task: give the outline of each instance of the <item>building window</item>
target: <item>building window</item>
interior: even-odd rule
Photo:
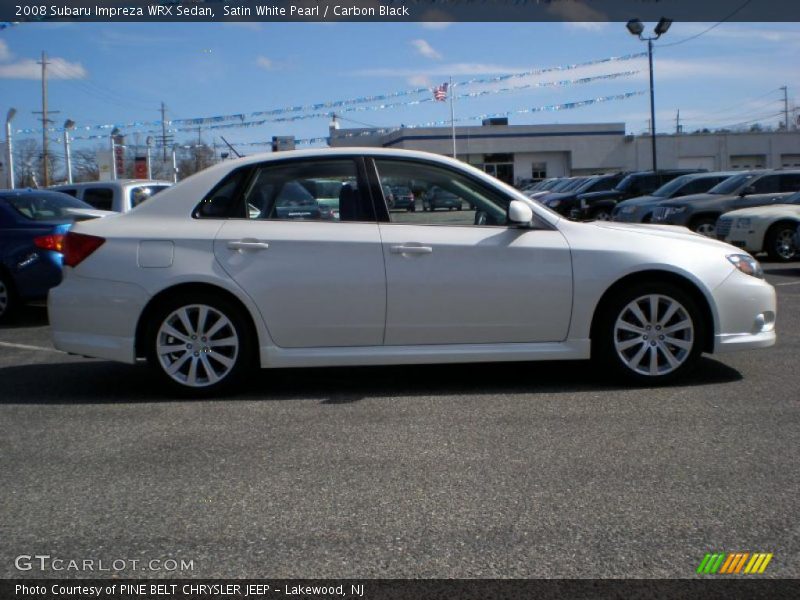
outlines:
[[[533,181],[539,181],[545,179],[547,176],[547,163],[533,163],[532,166],[531,177]]]

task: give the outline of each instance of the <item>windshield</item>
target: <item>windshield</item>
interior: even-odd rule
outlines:
[[[596,177],[590,177],[581,183],[575,190],[577,192],[581,192],[586,191],[594,186],[601,179]]]
[[[676,178],[660,187],[651,194],[652,196],[659,197],[668,198],[672,196],[691,180],[694,177],[690,175],[685,175]]]
[[[13,209],[26,218],[35,221],[71,221],[75,218],[67,209],[86,209],[93,210],[93,207],[69,195],[56,192],[43,192],[41,193],[26,193],[0,196],[6,200]]]
[[[585,182],[585,178],[582,177],[570,180],[569,179],[569,184],[562,188],[557,191],[561,192],[572,191],[576,189],[580,186]]]
[[[573,179],[563,179],[556,182],[549,190],[553,192],[559,192],[564,191],[567,187],[573,183]]]
[[[744,173],[742,174],[731,177],[718,184],[709,190],[708,193],[713,194],[733,194],[757,176],[755,173]]]

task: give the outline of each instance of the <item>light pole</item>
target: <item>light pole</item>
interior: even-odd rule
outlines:
[[[6,124],[6,155],[7,175],[8,189],[15,189],[15,180],[13,164],[12,135],[11,123],[17,112],[15,108],[10,108],[7,113]]]
[[[151,147],[153,143],[153,136],[147,136],[146,141],[146,162],[147,178],[152,180],[151,155]]]
[[[120,135],[120,130],[115,127],[111,132],[110,136],[111,144],[111,156],[112,176],[112,180],[116,180],[118,178],[117,165],[117,139]]]
[[[64,133],[65,159],[67,181],[68,185],[73,183],[72,168],[70,149],[70,136],[69,134],[70,130],[74,128],[76,124],[73,120],[67,119],[64,124]]]
[[[662,35],[666,33],[672,24],[672,20],[662,17],[658,22],[654,30],[655,36],[645,37],[642,34],[644,27],[639,19],[633,19],[627,22],[626,26],[628,30],[632,35],[636,35],[640,40],[647,41],[648,46],[649,68],[651,123],[652,165],[652,171],[657,172],[656,133],[654,95],[653,60],[653,41],[659,39]]]

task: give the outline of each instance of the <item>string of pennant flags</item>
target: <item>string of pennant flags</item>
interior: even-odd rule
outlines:
[[[516,114],[525,114],[543,112],[551,112],[576,109],[591,105],[616,101],[620,101],[645,94],[645,91],[633,91],[619,94],[597,97],[578,101],[525,108],[519,110],[476,115],[454,119],[455,122],[483,121],[484,119],[510,116]],[[337,137],[347,138],[352,137],[363,137],[386,134],[403,129],[414,129],[450,125],[450,119],[396,127],[383,128],[341,133]],[[299,139],[295,139],[295,145],[310,145],[330,142],[330,138],[326,136]],[[246,147],[271,146],[272,141],[260,141],[256,142],[237,142],[236,146]],[[197,146],[192,144],[177,144],[177,148],[192,148]],[[108,137],[103,135],[97,135],[80,139],[97,139]]]
[[[355,112],[384,110],[421,104],[433,101],[430,87],[420,87],[383,94],[252,112],[184,119],[174,119],[166,122],[172,133],[192,131],[201,126],[210,129],[218,129],[240,127],[255,127],[270,123],[281,123],[320,118],[330,118],[335,108],[339,112]],[[642,52],[520,72],[489,77],[477,77],[455,83],[453,88],[480,85],[490,85],[512,80],[556,72],[567,71],[589,66],[633,60],[647,55]],[[553,87],[564,87],[629,76],[639,72],[633,70],[550,82],[542,82],[462,93],[455,99],[468,99],[526,89]],[[73,127],[74,131],[125,129],[139,129],[147,127],[162,127],[162,120],[149,121],[133,121],[125,123],[108,123]],[[41,133],[42,128],[26,128],[15,130],[19,134]],[[429,95],[422,98],[413,98],[397,102],[387,102],[401,97],[419,95],[424,93]],[[76,136],[72,139],[95,139],[103,136]],[[52,127],[48,131],[59,133],[63,132],[63,127]],[[148,133],[161,133],[160,129]],[[268,117],[253,120],[252,117]],[[373,106],[360,106],[373,103]]]
[[[632,75],[640,71],[627,71],[623,72],[588,77],[567,81],[539,83],[497,89],[463,93],[455,96],[456,100],[472,99],[488,95],[504,93],[538,87],[563,87],[567,85],[586,84],[594,81],[615,79]],[[292,122],[316,118],[330,118],[334,114],[329,112],[295,115],[291,117],[279,117],[271,119],[262,119],[237,123],[227,123],[209,124],[204,128],[209,130],[259,127],[269,123]],[[434,97],[408,102],[384,104],[368,107],[353,107],[338,111],[340,113],[371,110],[384,110],[421,104],[435,101]],[[76,135],[71,139],[80,140],[88,140],[106,138],[108,133],[93,135]],[[179,133],[194,132],[197,128],[169,128],[168,133]],[[144,134],[161,134],[161,130],[150,130],[142,132]],[[19,130],[18,133],[34,133],[39,131],[33,130]],[[53,127],[52,131],[63,132],[63,128],[57,129]]]

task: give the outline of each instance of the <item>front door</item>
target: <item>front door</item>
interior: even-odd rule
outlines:
[[[420,194],[436,186],[461,198],[461,206],[422,212],[390,211],[390,222],[380,224],[386,267],[388,293],[385,341],[386,345],[459,344],[562,341],[567,337],[572,305],[572,273],[569,247],[561,233],[548,227],[523,229],[506,226],[506,209],[510,199],[482,182],[445,167],[394,159],[374,159],[382,187],[405,186]]]

